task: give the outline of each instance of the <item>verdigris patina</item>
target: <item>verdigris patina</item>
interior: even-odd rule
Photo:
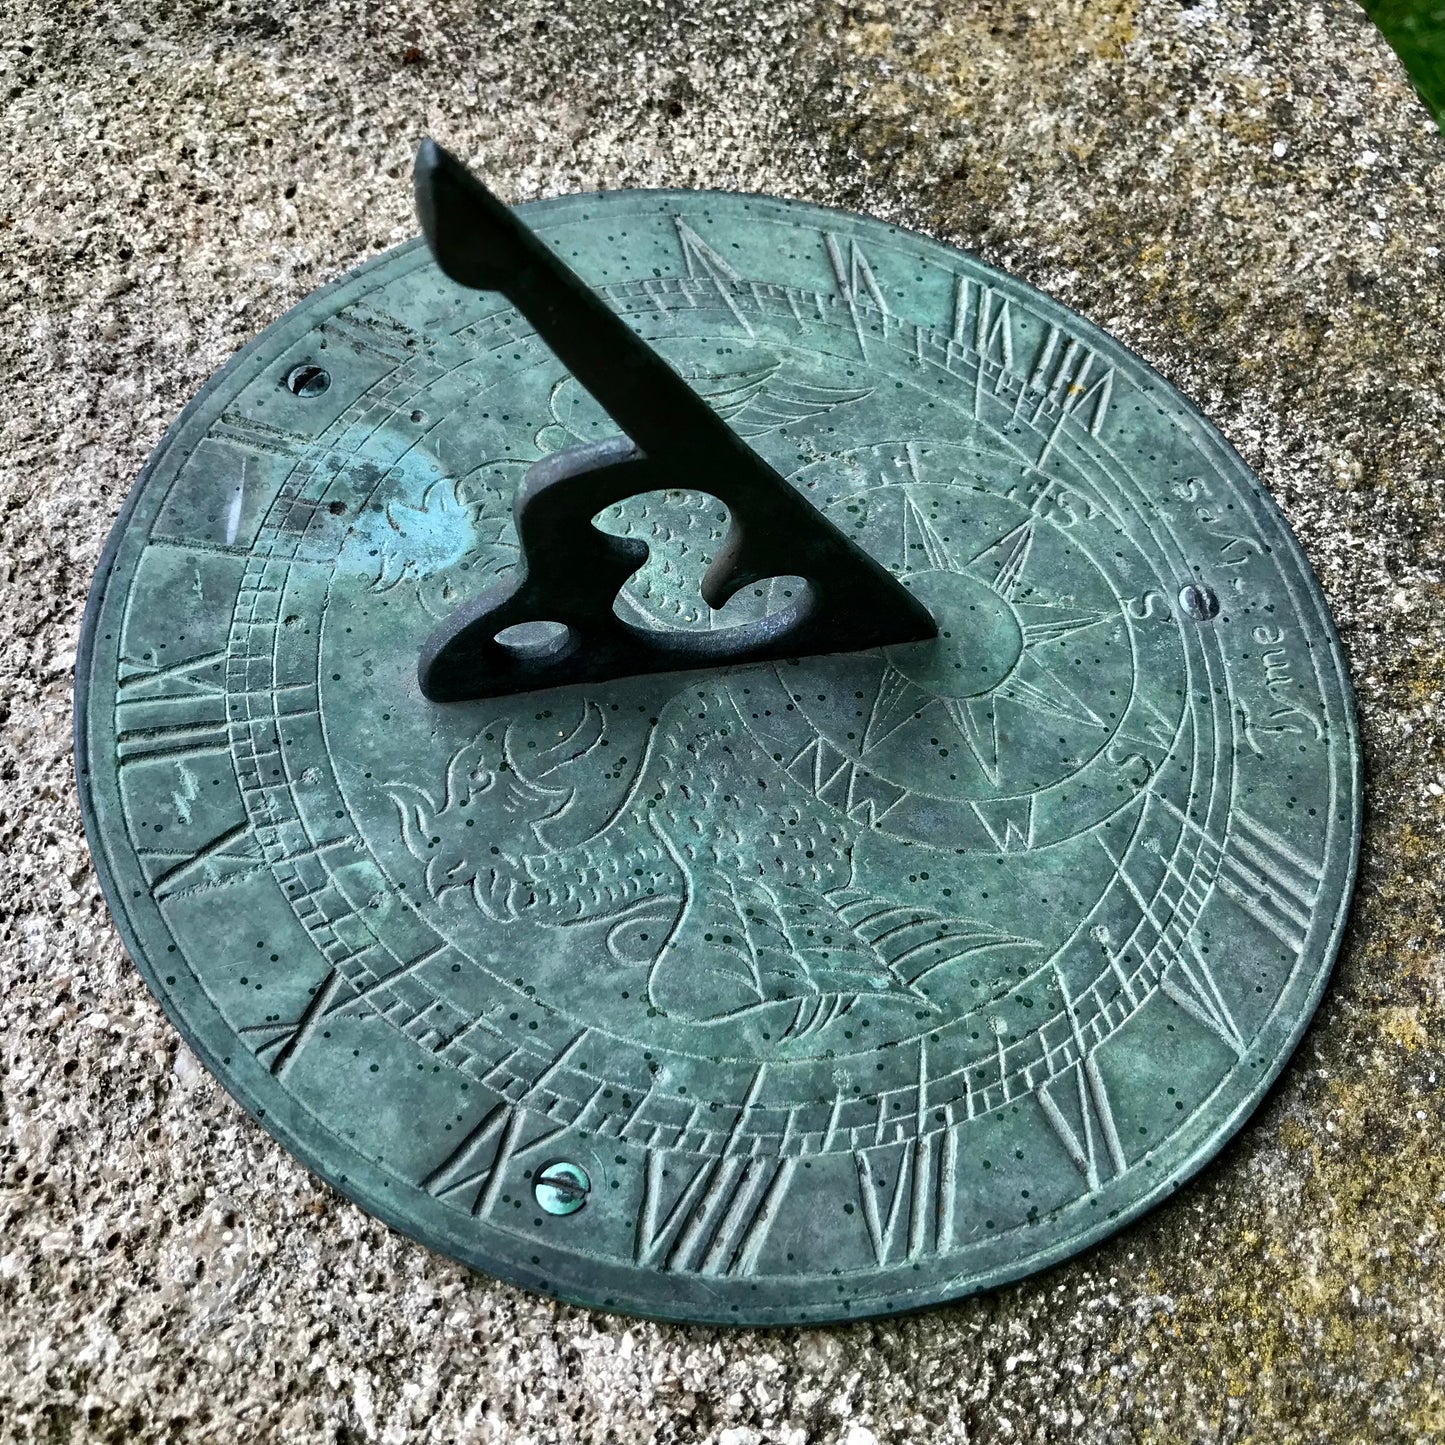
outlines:
[[[453,1445],[975,1445],[1438,1440],[1445,1431],[1445,897],[1444,556],[1445,148],[1394,57],[1358,8],[1331,0],[860,1],[732,0],[712,7],[554,0],[169,6],[113,0],[103,9],[10,0],[0,132],[0,302],[13,352],[0,419],[0,649],[6,677],[0,724],[0,1068],[0,1440],[435,1441]],[[1250,1124],[1202,1175],[1137,1224],[1053,1270],[951,1307],[831,1329],[750,1333],[627,1321],[519,1292],[418,1246],[349,1204],[252,1123],[194,1058],[125,955],[95,882],[76,800],[68,718],[80,610],[106,536],[143,461],[205,378],[316,286],[416,233],[406,177],[417,137],[432,125],[509,201],[627,186],[729,188],[842,205],[955,243],[1048,291],[1127,342],[1218,424],[1288,514],[1339,624],[1360,704],[1369,803],[1353,921],[1315,1023]]]
[[[1325,604],[1284,518],[1216,430],[1145,363],[1072,311],[966,254],[877,220],[769,198],[687,191],[591,193],[519,210],[564,266],[498,210],[549,286],[595,289],[643,339],[613,337],[618,364],[653,377],[663,417],[705,401],[727,422],[723,442],[797,513],[798,579],[761,571],[715,612],[698,587],[728,545],[728,486],[655,490],[691,453],[651,430],[645,465],[561,358],[587,352],[533,282],[511,288],[528,306],[454,284],[419,244],[401,247],[317,294],[270,328],[208,384],[164,440],[125,507],[98,573],[78,664],[79,773],[98,864],[130,949],[186,1038],[240,1100],[307,1163],[369,1209],[440,1249],[525,1286],[606,1308],[715,1323],[798,1323],[901,1311],[1020,1277],[1103,1237],[1177,1187],[1235,1132],[1287,1058],[1321,994],[1345,921],[1359,828],[1359,761],[1347,675]],[[474,632],[547,617],[488,609],[539,557],[520,554],[513,491],[595,487],[597,458],[628,483],[592,503],[619,583],[617,633],[704,663],[734,638],[791,638],[805,654],[642,677],[584,665],[597,618],[556,610],[582,637],[578,682],[525,696],[488,678]],[[827,591],[809,527],[865,585],[931,616],[933,636],[860,651],[809,644],[805,587]],[[582,379],[644,430],[638,395],[577,363]],[[422,207],[448,273],[471,279]]]

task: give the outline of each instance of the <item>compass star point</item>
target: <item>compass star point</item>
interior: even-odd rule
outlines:
[[[1105,730],[1106,724],[1054,671],[1026,652],[1021,657],[1019,666],[998,688],[997,695],[1035,711],[1055,716],[1080,725]]]
[[[1030,517],[976,554],[968,564],[968,570],[981,577],[993,590],[1011,604],[1018,595],[1031,554],[1035,537],[1035,520]]]
[[[1111,614],[1099,609],[1069,608],[1057,603],[1014,604],[1020,615],[1021,628],[1026,649],[1042,643],[1062,640],[1106,620]]]
[[[863,729],[862,751],[866,754],[919,715],[934,702],[935,698],[894,667],[888,664],[880,675]]]
[[[999,745],[997,715],[992,696],[986,696],[973,698],[948,698],[943,700],[946,711],[973,758],[992,786],[998,787],[1000,780]]]
[[[909,558],[916,547],[921,548],[931,570],[944,571],[956,570],[952,556],[945,542],[931,521],[924,514],[913,495],[907,495],[905,500],[904,523],[904,547],[905,559]]]

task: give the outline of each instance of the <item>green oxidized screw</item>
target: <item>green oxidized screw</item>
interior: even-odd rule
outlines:
[[[583,1207],[590,1191],[590,1179],[582,1167],[567,1161],[554,1161],[540,1169],[534,1184],[534,1194],[539,1205],[545,1212],[557,1216],[565,1216],[575,1213]]]

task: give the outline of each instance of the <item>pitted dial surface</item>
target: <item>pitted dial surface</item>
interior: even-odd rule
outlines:
[[[404,247],[318,293],[263,334],[210,383],[165,438],[127,503],[96,579],[78,672],[77,749],[92,849],[128,947],[175,1022],[229,1089],[305,1162],[371,1210],[431,1245],[518,1284],[609,1309],[726,1322],[823,1321],[912,1308],[1014,1278],[1085,1247],[1165,1195],[1231,1137],[1289,1055],[1323,990],[1346,914],[1358,832],[1359,761],[1348,682],[1328,612],[1294,537],[1259,483],[1205,420],[1142,362],[1058,303],[959,252],[878,222],[794,203],[724,194],[617,192],[533,204],[520,212],[767,460],[933,610],[941,635],[928,643],[439,707],[416,690],[417,647],[438,619],[515,566],[510,497],[525,468],[552,450],[609,435],[610,421],[504,302],[445,282],[418,246]],[[726,510],[678,476],[675,488],[611,507],[596,524],[647,541],[651,556],[617,601],[629,620],[656,627],[723,628],[785,606],[796,579],[773,578],[711,614],[696,585],[727,527]]]

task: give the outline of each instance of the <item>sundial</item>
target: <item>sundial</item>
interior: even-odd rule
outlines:
[[[763,1324],[838,1320],[916,1308],[1023,1276],[1099,1240],[1170,1194],[1237,1131],[1290,1054],[1322,992],[1346,916],[1358,839],[1361,771],[1347,673],[1324,601],[1284,517],[1216,430],[1148,366],[1074,312],[964,253],[868,217],[737,193],[618,191],[505,207],[429,141],[416,168],[424,235],[318,291],[249,344],[184,410],[127,499],[94,581],[77,672],[77,758],[89,839],[114,917],[136,963],[190,1045],[242,1104],[307,1165],[376,1215],[437,1249],[521,1286],[601,1308],[678,1319]]]

